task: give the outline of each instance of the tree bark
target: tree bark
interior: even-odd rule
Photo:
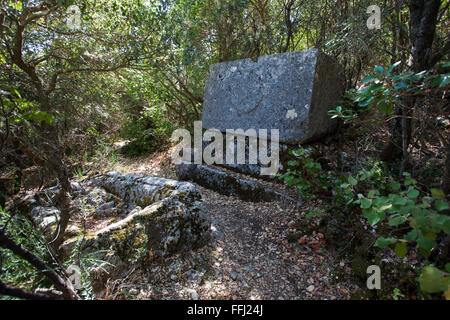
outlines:
[[[71,299],[69,300],[77,299],[77,295],[65,282],[61,277],[44,262],[39,258],[35,255],[16,243],[10,239],[5,235],[4,230],[0,229],[0,247],[2,247],[10,250],[16,255],[26,260],[38,270],[40,271],[54,284],[56,288],[62,292],[65,299]],[[8,288],[4,287],[5,290],[9,290]]]
[[[411,31],[410,37],[412,46],[411,50],[412,62],[408,69],[414,72],[419,72],[433,67],[432,60],[432,46],[434,38],[441,0],[411,0],[409,4]],[[381,159],[385,161],[395,160],[403,155],[402,171],[407,168],[408,162],[408,149],[411,138],[411,119],[402,119],[402,121],[394,121],[390,140],[382,152]],[[411,111],[414,107],[416,103],[416,98],[408,98],[404,100],[405,109],[401,110],[397,107],[395,113],[396,115],[411,116]]]
[[[9,286],[5,284],[0,280],[0,294],[5,295],[11,296],[24,299],[33,300],[54,300],[57,298],[52,296],[51,296],[40,293],[35,293],[27,291],[22,289]]]
[[[443,180],[442,187],[443,192],[444,192],[449,200],[450,200],[450,135],[449,133],[447,141],[448,143],[446,147],[446,160],[444,170]]]
[[[431,68],[432,46],[435,36],[435,32],[439,10],[442,0],[411,0],[409,5],[411,24],[411,31],[412,53],[413,60],[412,69],[417,72]]]

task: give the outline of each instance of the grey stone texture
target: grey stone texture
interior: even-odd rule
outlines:
[[[202,210],[202,201],[200,192],[193,184],[174,180],[135,174],[124,174],[117,172],[110,172],[95,180],[93,184],[97,184],[113,194],[130,203],[134,203],[144,208],[140,210],[138,206],[134,213],[129,215],[124,219],[97,232],[96,237],[105,237],[110,240],[110,236],[127,230],[127,228],[136,229],[136,222],[144,226],[145,241],[147,246],[153,248],[155,252],[164,256],[180,251],[187,250],[205,245],[210,239],[210,223],[208,214]],[[131,239],[136,235],[132,232]]]
[[[87,256],[103,261],[98,267],[86,265],[93,270],[90,275],[92,281],[101,288],[108,278],[119,278],[124,276],[138,259],[147,255],[166,257],[178,252],[184,252],[204,246],[212,239],[213,233],[209,214],[204,208],[201,193],[192,183],[142,175],[111,172],[98,176],[92,180],[75,185],[72,203],[75,214],[85,214],[94,218],[104,217],[103,222],[108,222],[100,228],[86,230],[80,239],[82,232],[77,222],[71,221],[66,232],[67,239],[60,248],[62,257],[69,258],[77,249],[82,257]],[[51,240],[61,213],[55,206],[57,186],[36,194],[30,214],[30,218],[45,234]]]
[[[265,187],[255,182],[249,180],[238,178],[223,171],[219,170],[203,165],[185,162],[182,162],[176,166],[177,176],[180,180],[191,180],[206,188],[216,191],[221,194],[232,196],[236,196],[245,201],[259,202],[264,201],[266,202],[284,200],[292,200],[292,199],[274,190]]]
[[[202,117],[203,127],[209,129],[214,128],[224,132],[228,129],[267,129],[270,134],[270,129],[280,129],[279,141],[288,144],[295,144],[315,140],[334,130],[337,123],[329,117],[328,110],[336,107],[343,92],[343,81],[340,67],[333,59],[314,49],[259,57],[257,63],[250,59],[246,59],[214,64],[210,68],[206,83]]]
[[[155,202],[178,193],[197,195],[196,197],[201,198],[199,191],[190,183],[156,177],[142,175],[129,173],[130,174],[125,174],[118,172],[109,172],[99,177],[93,181],[93,185],[99,186],[127,202],[143,207],[145,207]]]

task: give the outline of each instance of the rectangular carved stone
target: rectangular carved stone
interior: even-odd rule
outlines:
[[[209,129],[214,128],[224,132],[228,129],[255,129],[258,133],[259,129],[279,129],[279,141],[288,144],[295,144],[317,139],[334,130],[336,126],[336,121],[332,120],[328,114],[328,110],[336,107],[343,92],[343,81],[340,67],[334,60],[315,49],[299,51],[260,57],[257,62],[247,59],[227,62],[211,65],[206,83],[202,117],[203,127]]]

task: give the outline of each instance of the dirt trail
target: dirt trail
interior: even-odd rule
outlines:
[[[225,196],[199,186],[203,196],[205,208],[210,214],[213,224],[215,239],[211,244],[194,252],[180,254],[161,261],[154,261],[150,258],[144,267],[133,271],[127,280],[110,286],[109,290],[122,295],[125,289],[127,298],[146,299],[276,299],[349,299],[353,286],[336,277],[336,271],[351,273],[345,262],[337,260],[332,252],[328,251],[320,234],[312,234],[302,245],[297,241],[290,243],[287,235],[302,231],[296,229],[297,221],[303,218],[306,208],[296,203],[277,202],[255,203],[242,201],[234,197]],[[174,178],[174,174],[168,162],[167,156],[158,156],[156,161],[141,159],[139,163],[127,164],[129,172]]]

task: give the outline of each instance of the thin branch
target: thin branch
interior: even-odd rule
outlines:
[[[0,230],[0,247],[8,249],[18,256],[24,259],[34,266],[38,270],[42,272],[63,294],[65,299],[73,300],[78,298],[76,294],[65,282],[57,273],[50,268],[39,258],[35,255],[16,243],[10,239],[5,235],[4,230]]]
[[[33,300],[55,300],[56,298],[57,297],[47,295],[42,293],[35,293],[18,288],[12,287],[7,285],[0,280],[0,294],[5,295],[11,296],[24,299]]]

